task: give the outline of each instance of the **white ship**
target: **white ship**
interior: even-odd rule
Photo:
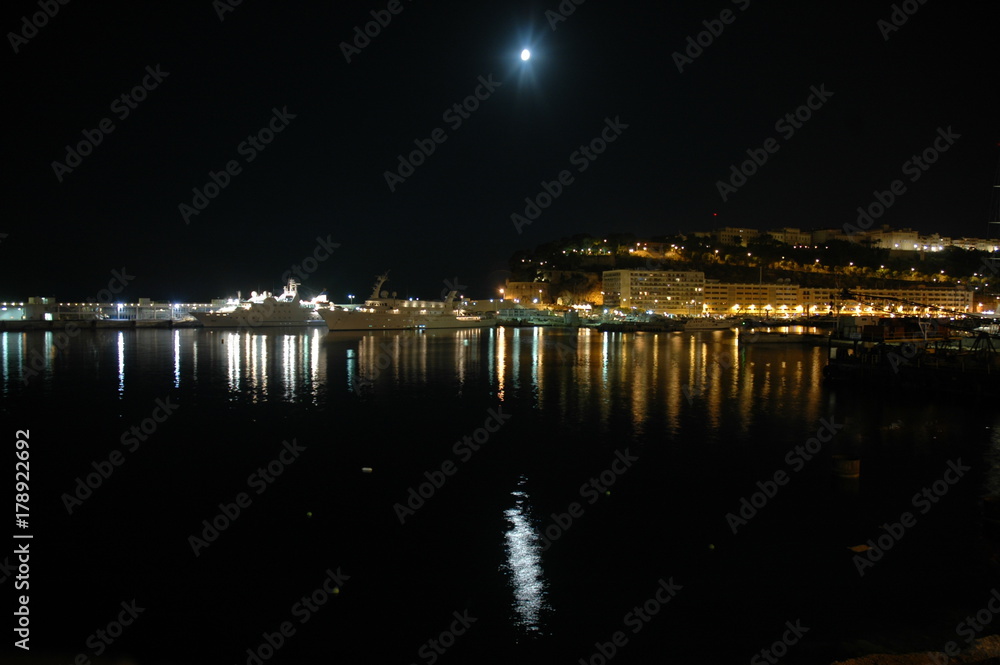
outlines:
[[[388,279],[387,273],[378,277],[371,295],[364,304],[356,307],[333,307],[319,311],[319,316],[324,320],[331,331],[360,330],[438,329],[480,328],[495,326],[495,318],[491,315],[470,314],[454,303],[457,292],[451,290],[444,301],[435,301],[400,299],[380,289]]]
[[[312,325],[323,323],[316,313],[328,304],[326,295],[321,295],[310,301],[301,301],[298,292],[299,283],[291,278],[280,296],[274,297],[269,291],[258,294],[254,291],[248,301],[232,300],[225,306],[213,312],[190,312],[204,327],[283,327]]]
[[[690,319],[684,323],[684,331],[689,332],[724,330],[735,327],[735,323],[731,320],[706,317],[699,317]]]

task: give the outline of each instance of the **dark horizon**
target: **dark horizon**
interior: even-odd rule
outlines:
[[[123,296],[191,302],[257,289],[280,290],[284,273],[315,253],[319,238],[339,245],[303,282],[304,291],[327,289],[337,302],[367,297],[375,276],[390,269],[389,289],[407,297],[436,298],[449,282],[478,297],[489,297],[505,279],[512,252],[578,233],[633,233],[642,238],[726,226],[840,228],[897,179],[907,188],[876,223],[951,236],[991,237],[987,222],[996,220],[998,143],[995,84],[983,70],[992,60],[996,9],[921,4],[894,30],[892,3],[849,12],[834,6],[773,7],[741,0],[711,5],[582,4],[556,21],[559,2],[450,7],[401,2],[393,15],[384,3],[263,6],[243,3],[220,14],[217,3],[178,7],[63,5],[32,32],[21,19],[40,13],[38,2],[16,4],[6,11],[11,99],[12,210],[0,231],[0,300],[52,295],[62,302],[86,298],[106,287],[114,269],[134,275]],[[766,153],[766,161],[724,200],[717,182],[729,178],[732,165]],[[906,170],[911,157],[934,145],[940,131],[957,136],[926,170]],[[511,214],[524,215],[526,202],[546,189],[559,193],[532,223],[515,229]],[[374,13],[386,23],[360,47],[345,48]],[[66,147],[100,135],[90,153],[69,167]],[[212,199],[198,202],[193,191],[214,181],[223,185]],[[426,156],[411,172],[398,159],[422,146]],[[605,149],[591,158],[579,150],[604,132]],[[783,118],[813,100],[800,127]],[[269,142],[251,140],[262,128],[274,132]],[[525,46],[533,52],[527,63],[517,56]],[[207,202],[196,214],[180,209]]]

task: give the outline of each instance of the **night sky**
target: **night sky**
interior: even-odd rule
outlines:
[[[390,288],[406,296],[434,298],[455,278],[467,294],[490,297],[504,281],[511,252],[575,233],[631,232],[643,237],[725,226],[822,228],[843,226],[897,178],[907,187],[879,222],[949,235],[985,237],[998,158],[997,11],[966,3],[904,2],[912,14],[897,30],[890,22],[892,4],[719,2],[712,3],[562,2],[574,12],[556,21],[559,2],[286,2],[100,3],[68,2],[37,31],[21,20],[42,10],[36,2],[5,4],[7,197],[0,244],[0,300],[45,295],[64,301],[95,295],[123,267],[131,278],[122,297],[198,301],[260,288],[280,290],[283,273],[313,254],[319,237],[341,244],[304,282],[305,294],[328,286],[333,300],[367,296],[375,275],[391,268]],[[716,183],[773,137],[779,149],[724,202]],[[564,170],[573,178],[549,207],[519,233],[510,219]],[[915,182],[903,171],[906,160],[932,146],[940,128],[959,136]],[[443,139],[406,180],[388,185],[385,175],[437,129]],[[239,171],[196,216],[180,211],[232,160]],[[775,123],[807,102],[813,87],[831,92],[793,133]],[[601,135],[610,122],[619,126],[613,141],[592,161],[576,151]],[[679,69],[678,57],[707,26],[722,31]],[[97,130],[102,140],[69,171],[66,152]],[[390,21],[358,49],[352,43],[375,11]],[[261,151],[244,142],[275,119],[281,129]],[[148,87],[131,109],[120,97],[145,81]],[[450,109],[472,95],[465,119]],[[518,55],[527,46],[533,55],[525,64]]]

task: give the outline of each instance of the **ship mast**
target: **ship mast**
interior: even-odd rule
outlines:
[[[382,285],[388,280],[389,271],[387,270],[385,273],[379,276],[376,276],[376,282],[374,286],[372,294],[370,298],[372,300],[376,300],[380,298],[380,293]]]
[[[994,292],[999,290],[995,287],[1000,279],[1000,252],[993,250],[993,241],[996,240],[996,244],[1000,246],[1000,159],[998,159],[998,165],[995,173],[994,182],[991,193],[987,225],[987,236],[989,256],[985,261],[992,275],[990,281],[994,286]],[[995,313],[999,313],[998,308],[1000,300],[995,299],[991,304]],[[988,294],[984,290],[984,296]]]

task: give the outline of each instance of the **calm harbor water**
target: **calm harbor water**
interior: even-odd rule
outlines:
[[[138,663],[350,662],[366,663],[577,662],[641,662],[656,659],[749,661],[799,621],[810,630],[788,648],[784,662],[823,663],[873,650],[936,650],[956,637],[955,624],[984,606],[1000,580],[983,537],[981,495],[1000,493],[1000,417],[995,406],[944,395],[822,384],[826,347],[787,345],[740,346],[732,332],[654,334],[511,328],[475,331],[328,333],[325,329],[284,331],[167,330],[87,331],[59,344],[52,333],[0,333],[4,424],[11,439],[16,429],[31,430],[32,653],[128,655]],[[908,510],[916,521],[862,576],[850,547],[878,538]],[[833,472],[836,454],[861,459],[861,478],[842,479]],[[128,626],[109,629],[132,598],[143,610]],[[921,502],[912,498],[925,487],[944,490]],[[945,474],[959,458],[968,471]],[[93,635],[107,628],[110,644]]]

